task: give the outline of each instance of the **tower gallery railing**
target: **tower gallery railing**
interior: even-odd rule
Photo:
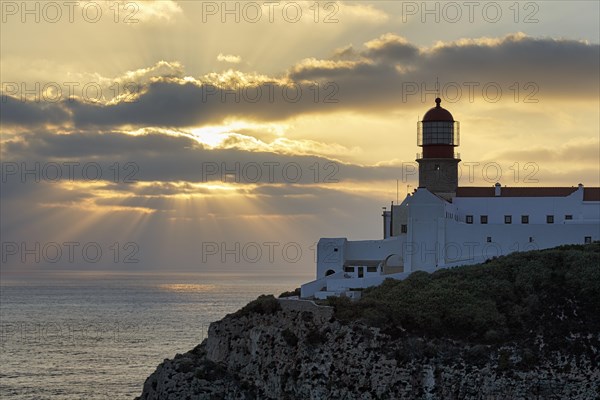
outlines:
[[[460,159],[460,153],[458,152],[454,152],[453,154],[453,158],[456,159]],[[423,157],[423,153],[419,152],[420,153],[416,153],[416,159],[422,159]]]

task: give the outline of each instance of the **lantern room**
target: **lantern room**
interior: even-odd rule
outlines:
[[[454,120],[452,114],[447,110],[441,107],[441,98],[435,98],[436,106],[427,111],[422,120],[418,122],[418,146],[422,147],[423,151],[419,158],[455,158],[454,147],[459,146],[460,129],[459,122]],[[456,158],[459,158],[457,154]]]

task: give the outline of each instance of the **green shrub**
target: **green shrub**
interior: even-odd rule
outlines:
[[[179,360],[179,361],[176,365],[176,370],[179,372],[185,373],[190,372],[194,369],[194,365],[193,361],[188,358],[183,358]]]
[[[253,314],[273,314],[282,309],[278,300],[272,295],[260,295],[257,299],[249,303],[241,309],[237,311],[234,315],[239,316],[243,316]]]
[[[312,328],[314,329],[309,330],[306,336],[306,343],[313,346],[317,346],[327,341],[326,335],[321,333],[317,328]]]
[[[301,293],[301,289],[299,288],[294,289],[296,290],[290,291],[286,291],[280,294],[279,297],[280,298],[284,298],[288,297],[297,296],[299,297]]]
[[[290,330],[286,327],[281,333],[284,340],[289,346],[293,347],[297,346],[298,340],[299,340],[297,336]]]
[[[499,352],[498,361],[498,370],[502,372],[509,371],[512,367],[512,363],[510,359],[510,352],[506,351],[503,350]]]
[[[439,270],[431,274],[419,270],[402,281],[387,279],[379,286],[364,290],[361,299],[355,302],[343,297],[327,299],[327,304],[334,307],[335,317],[343,322],[361,320],[370,325],[380,327],[389,334],[404,333],[424,334],[428,336],[475,340],[484,343],[498,343],[509,340],[524,340],[539,332],[549,338],[550,348],[563,346],[565,342],[551,339],[564,337],[577,330],[581,332],[600,332],[600,264],[600,243],[588,245],[571,245],[547,250],[518,253],[500,257],[483,264]]]
[[[529,370],[535,367],[539,362],[539,357],[536,349],[530,348],[524,348],[521,352],[521,361],[519,365],[522,369]]]
[[[199,367],[195,371],[195,377],[198,379],[202,379],[206,380],[211,381],[222,379],[227,376],[227,371],[222,365],[207,359],[203,359],[200,363]]]

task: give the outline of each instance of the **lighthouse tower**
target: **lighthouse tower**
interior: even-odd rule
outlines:
[[[416,155],[419,166],[419,187],[427,188],[431,192],[448,200],[455,197],[458,184],[458,164],[460,160],[459,154],[454,152],[454,148],[459,146],[459,122],[454,120],[450,112],[440,106],[441,98],[435,98],[436,106],[427,111],[422,120],[418,122],[418,146],[422,147],[422,153]]]

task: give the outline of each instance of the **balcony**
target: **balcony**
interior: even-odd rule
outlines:
[[[453,158],[456,159],[460,159],[460,153],[458,152],[453,152]],[[417,154],[416,152],[416,159],[421,159],[423,158],[423,154],[422,152],[418,152]],[[433,158],[435,157],[431,157],[429,158]]]

